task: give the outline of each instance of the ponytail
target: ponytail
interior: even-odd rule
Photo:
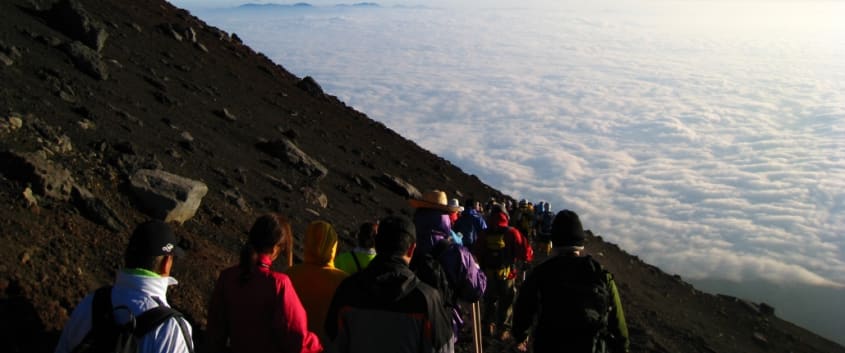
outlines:
[[[241,285],[247,282],[251,279],[252,275],[255,270],[255,265],[257,261],[257,253],[254,248],[252,244],[248,243],[242,247],[240,254],[239,266],[241,271],[240,279]]]

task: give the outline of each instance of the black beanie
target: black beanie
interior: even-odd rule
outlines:
[[[568,210],[561,210],[555,217],[552,224],[551,235],[551,239],[555,247],[562,246],[584,246],[585,234],[583,230],[582,225],[578,216],[575,212]]]

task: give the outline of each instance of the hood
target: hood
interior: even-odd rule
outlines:
[[[509,224],[509,218],[507,214],[502,212],[495,212],[490,215],[490,222],[488,223],[494,224],[500,227],[507,227]]]
[[[389,303],[397,301],[407,296],[411,291],[415,289],[420,282],[401,257],[397,256],[390,257],[377,255],[367,267],[360,275],[362,287],[374,302]]]
[[[435,244],[446,237],[451,235],[451,224],[450,215],[441,211],[430,209],[418,209],[414,215],[414,222],[416,230],[416,235],[417,239],[416,244],[416,254],[425,254],[430,252]]]
[[[304,240],[304,263],[316,265],[333,267],[338,240],[338,236],[333,227],[330,223],[323,221],[313,221],[306,229]]]

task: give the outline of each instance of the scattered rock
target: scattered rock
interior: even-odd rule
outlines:
[[[272,184],[280,188],[285,191],[289,191],[287,192],[293,191],[293,187],[291,184],[284,180],[265,173],[265,174],[262,175],[269,180]]]
[[[26,251],[20,255],[20,261],[21,265],[25,265],[30,262],[31,258],[31,255],[29,251]]]
[[[195,44],[198,49],[205,53],[208,53],[209,51],[206,46],[201,43],[198,42]]]
[[[328,198],[326,194],[316,188],[308,187],[304,187],[301,191],[304,197],[307,204],[318,206],[321,208],[326,208],[328,205]]]
[[[246,170],[242,168],[236,168],[235,170],[236,176],[236,180],[241,183],[245,185],[247,181]]]
[[[32,190],[30,187],[26,187],[23,192],[22,194],[24,198],[27,203],[27,207],[34,211],[36,211],[39,209],[38,202],[36,198],[33,194]]]
[[[406,198],[417,198],[421,197],[421,193],[415,186],[400,178],[384,172],[380,177],[376,177],[375,181],[381,184],[393,192]]]
[[[753,334],[753,338],[755,342],[764,346],[766,346],[768,345],[768,341],[766,337],[766,336],[761,333],[757,332],[754,332]]]
[[[78,125],[84,130],[90,130],[95,128],[96,126],[94,122],[90,120],[86,119],[77,122],[77,126]]]
[[[306,76],[306,77],[300,80],[296,85],[296,86],[312,96],[320,98],[324,97],[324,92],[320,85],[310,76]]]
[[[362,187],[366,190],[368,191],[372,191],[375,189],[375,185],[372,182],[365,178],[358,175],[353,176],[353,180],[358,186]]]
[[[14,64],[14,60],[5,54],[1,52],[0,53],[0,64],[2,64],[6,66],[10,66]]]
[[[19,129],[23,126],[23,121],[20,117],[12,116],[4,119],[0,119],[0,133],[8,133],[13,132]]]
[[[773,316],[775,313],[775,308],[770,305],[766,303],[760,303],[759,305],[759,309],[762,315]]]
[[[314,178],[318,181],[323,178],[328,174],[328,169],[319,162],[311,157],[301,150],[292,142],[286,139],[280,139],[278,140],[257,143],[257,147],[262,151],[298,167],[300,171],[309,176]]]
[[[102,200],[94,195],[88,190],[83,187],[78,185],[74,185],[72,193],[73,203],[80,211],[83,216],[96,223],[104,226],[113,231],[120,231],[128,227],[120,218],[115,211]]]
[[[75,40],[82,42],[88,47],[99,53],[103,48],[108,35],[104,25],[89,14],[77,0],[60,0],[43,14],[49,25]]]
[[[222,191],[226,200],[239,208],[243,212],[247,213],[251,211],[251,209],[248,204],[248,203],[237,189],[230,189]]]
[[[158,218],[168,222],[174,222],[183,223],[194,216],[203,198],[208,193],[208,187],[204,183],[160,170],[141,169],[130,177],[130,184],[135,194],[145,210],[150,216]]]
[[[233,122],[237,120],[237,117],[233,114],[230,113],[227,108],[222,108],[224,109],[215,111],[215,114],[229,121]]]
[[[102,57],[99,53],[77,41],[75,41],[62,45],[62,49],[73,59],[74,63],[79,70],[98,80],[105,80],[109,77],[107,65],[102,61]]]
[[[183,141],[189,142],[193,142],[194,141],[194,137],[187,131],[183,131],[180,135]]]
[[[31,183],[34,191],[42,195],[66,202],[70,197],[70,195],[74,181],[69,171],[47,159],[43,153],[23,153],[9,151],[0,153],[0,162],[4,175],[22,182]]]

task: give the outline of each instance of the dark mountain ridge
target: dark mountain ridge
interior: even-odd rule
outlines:
[[[59,330],[80,298],[95,287],[109,283],[120,264],[129,229],[155,211],[133,180],[141,170],[165,171],[204,184],[207,190],[196,213],[174,227],[189,255],[177,262],[174,274],[181,283],[169,291],[170,302],[190,317],[201,339],[206,303],[218,271],[234,263],[246,230],[259,213],[276,210],[289,216],[298,238],[309,220],[327,219],[337,226],[347,248],[352,244],[351,232],[363,221],[395,213],[411,215],[406,199],[418,190],[443,189],[452,197],[506,197],[476,178],[325,93],[314,80],[298,78],[231,35],[213,27],[162,0],[109,0],[59,1],[12,0],[0,2],[0,193],[4,201],[0,215],[0,342],[8,352],[52,352]],[[764,306],[730,297],[707,294],[593,235],[586,248],[616,275],[629,323],[633,352],[845,352],[844,348],[779,318]],[[505,351],[507,345],[488,339],[487,352]]]

